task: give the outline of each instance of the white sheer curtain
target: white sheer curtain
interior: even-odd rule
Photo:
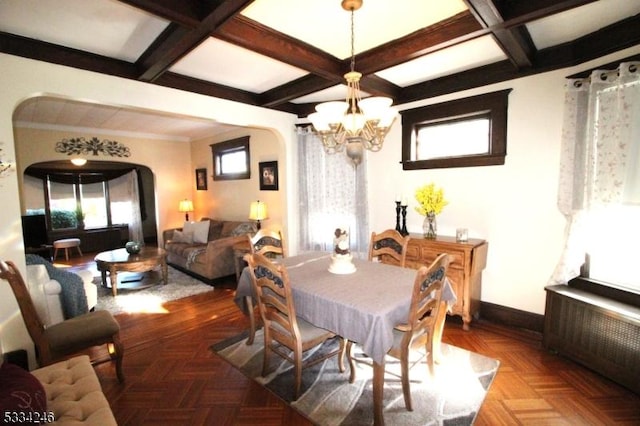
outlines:
[[[364,253],[368,250],[369,230],[367,207],[366,172],[366,158],[356,169],[344,152],[330,155],[325,153],[321,141],[311,133],[303,129],[298,129],[298,138],[300,225],[300,251],[333,251],[333,233],[337,227],[348,228],[350,236],[350,243],[352,254]]]
[[[566,87],[558,199],[558,208],[567,218],[565,250],[550,280],[551,284],[564,283],[580,274],[580,267],[584,262],[586,253],[603,248],[615,256],[620,256],[622,247],[609,245],[616,239],[631,240],[638,227],[640,199],[640,62],[620,63],[619,69],[608,71],[596,70],[586,79],[567,80]],[[630,223],[628,215],[635,216],[635,222]]]
[[[132,241],[144,242],[140,204],[138,181],[138,174],[136,170],[132,171],[118,178],[109,181],[109,194],[111,207],[112,221],[113,224],[128,224],[129,234],[129,240]]]

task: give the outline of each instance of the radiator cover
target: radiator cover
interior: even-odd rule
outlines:
[[[546,299],[545,322],[543,342],[545,348],[555,351],[574,360],[624,386],[640,395],[640,309],[635,307],[564,285],[546,286]]]

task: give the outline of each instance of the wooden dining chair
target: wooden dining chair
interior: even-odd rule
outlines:
[[[302,380],[302,369],[337,355],[339,371],[344,373],[344,361],[345,343],[344,339],[340,338],[339,348],[324,355],[316,357],[303,363],[303,353],[323,343],[329,339],[336,338],[335,334],[315,326],[296,315],[288,274],[284,266],[275,264],[261,254],[246,254],[245,259],[248,264],[254,290],[257,295],[258,308],[264,325],[264,353],[262,375],[268,374],[272,352],[276,354],[290,362],[294,365],[295,378],[294,401],[299,398]]]
[[[280,230],[259,229],[254,236],[247,235],[249,242],[251,253],[258,253],[264,255],[267,257],[287,257],[285,243]]]
[[[286,252],[285,243],[280,230],[259,229],[254,236],[248,235],[247,236],[251,253],[258,253],[264,255],[269,258],[286,257]],[[246,296],[245,303],[249,314],[250,324],[250,334],[247,340],[247,345],[253,344],[257,326],[257,320],[252,299]]]
[[[20,309],[26,328],[35,346],[38,363],[42,367],[64,359],[68,356],[92,347],[107,344],[110,357],[115,361],[117,378],[121,383],[125,380],[122,368],[124,349],[119,337],[120,326],[108,311],[100,310],[80,315],[46,327],[38,315],[35,306],[22,276],[12,261],[0,261],[0,278],[9,282]]]
[[[439,362],[441,338],[447,309],[446,302],[442,301],[442,293],[450,259],[448,254],[440,254],[429,267],[424,266],[418,269],[414,282],[407,322],[402,324],[396,325],[393,331],[394,342],[387,354],[400,360],[402,388],[406,409],[412,411],[412,406],[409,377],[409,351],[425,351],[429,372],[433,377],[434,371],[434,364]],[[353,342],[349,341],[346,350],[351,372],[349,381],[353,383],[355,379],[355,366],[351,351]]]
[[[403,237],[396,229],[389,229],[378,234],[374,232],[372,233],[369,246],[368,260],[371,261],[375,258],[381,260],[389,257],[393,259],[393,263],[399,265],[397,266],[405,267],[405,263],[408,245],[410,237],[408,235]]]

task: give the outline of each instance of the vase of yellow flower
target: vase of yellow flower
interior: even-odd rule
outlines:
[[[417,189],[415,193],[415,197],[419,204],[415,209],[417,212],[425,217],[423,224],[423,234],[425,238],[431,239],[435,239],[437,235],[437,226],[436,217],[448,203],[444,197],[444,193],[442,188],[437,188],[433,182]]]

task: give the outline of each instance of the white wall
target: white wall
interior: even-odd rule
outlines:
[[[192,142],[192,161],[194,169],[207,167],[208,191],[196,191],[194,182],[194,207],[197,218],[204,216],[221,219],[240,220],[248,220],[250,202],[257,200],[263,201],[267,205],[269,218],[262,223],[264,228],[272,227],[284,230],[286,236],[287,198],[286,190],[287,184],[287,168],[285,148],[274,132],[270,130],[251,128],[244,128],[231,131],[214,137]],[[210,145],[237,138],[249,135],[250,141],[251,179],[224,181],[213,181],[211,177],[213,173],[213,157]],[[259,162],[278,161],[279,191],[261,191],[259,185]]]
[[[103,161],[115,161],[138,164],[149,167],[154,174],[154,183],[156,190],[156,207],[161,206],[166,207],[156,210],[157,215],[156,220],[158,224],[164,224],[176,222],[182,224],[181,220],[182,216],[177,209],[179,201],[185,197],[184,192],[186,188],[191,189],[186,183],[192,176],[190,144],[183,141],[153,140],[122,136],[110,137],[106,135],[56,130],[57,131],[27,128],[14,128],[14,135],[16,147],[17,175],[21,189],[22,211],[35,204],[27,204],[28,199],[35,200],[33,192],[23,185],[23,174],[25,169],[32,164],[45,161],[66,160],[70,158],[65,154],[55,152],[55,144],[64,138],[81,137],[88,139],[95,136],[101,139],[114,139],[130,149],[130,157],[89,156],[88,160]],[[42,200],[42,188],[41,183],[35,192]],[[159,237],[163,228],[157,229]]]
[[[112,105],[155,110],[210,119],[233,125],[272,129],[284,151],[285,168],[290,163],[293,150],[295,116],[289,114],[158,86],[31,60],[0,53],[0,74],[2,78],[2,95],[0,99],[0,144],[3,162],[15,161],[16,157],[12,118],[13,111],[21,102],[30,97],[44,95],[61,96],[89,102],[97,102]],[[23,274],[25,270],[21,227],[18,176],[14,169],[0,179],[0,259],[15,261]],[[24,326],[14,297],[8,285],[0,281],[0,352],[7,352],[15,349],[32,347]],[[159,193],[173,189],[175,194],[164,200],[160,196],[157,207],[160,217],[157,225],[162,229],[181,216],[176,211],[177,202],[186,192],[190,192],[193,181],[191,177],[181,180],[163,181],[157,188]],[[180,158],[175,159],[176,167],[188,169],[191,176],[193,168],[188,157],[184,161]],[[288,184],[281,189],[289,194],[292,190]]]
[[[566,76],[639,53],[640,46],[573,68],[560,70],[401,106],[402,110],[510,88],[508,113],[507,154],[505,165],[480,167],[403,171],[401,164],[401,129],[400,118],[395,122],[381,153],[368,153],[368,184],[370,200],[370,222],[372,231],[395,227],[395,195],[402,191],[409,199],[407,225],[410,232],[421,233],[423,218],[413,209],[417,204],[413,195],[417,188],[432,181],[444,188],[449,204],[437,218],[439,234],[454,235],[457,227],[468,227],[470,237],[486,239],[489,243],[488,263],[483,275],[482,301],[540,314],[544,313],[545,294],[544,288],[557,263],[564,244],[564,218],[556,208],[556,203],[564,95],[564,81]]]
[[[488,264],[484,274],[482,300],[540,314],[544,312],[544,288],[563,246],[564,221],[556,208],[556,190],[562,117],[564,76],[640,52],[640,45],[580,66],[401,106],[405,109],[507,88],[514,88],[509,97],[508,155],[504,166],[412,171],[402,171],[400,163],[400,120],[396,122],[381,153],[368,154],[369,205],[371,229],[383,229],[395,226],[394,198],[398,192],[403,191],[412,202],[407,219],[410,232],[421,232],[422,218],[413,211],[413,190],[432,180],[444,188],[450,203],[438,218],[439,232],[450,234],[459,226],[469,227],[470,237],[486,238],[490,243]],[[296,251],[297,213],[294,117],[288,114],[142,83],[0,54],[0,74],[3,78],[3,94],[0,98],[0,145],[3,161],[15,160],[12,114],[17,105],[30,96],[45,94],[68,96],[75,99],[158,110],[217,120],[229,124],[272,130],[279,147],[278,155],[281,177],[282,223],[289,233],[290,249]],[[14,172],[0,180],[0,259],[15,259],[23,272],[24,265],[17,177]],[[30,346],[12,293],[7,285],[0,283],[0,352]],[[180,195],[158,204],[158,210],[172,216],[159,221],[160,230],[181,221],[180,216],[175,214],[175,202],[194,189],[193,169],[203,166],[199,156],[205,148],[196,144],[196,155],[188,165],[190,177],[178,183]],[[263,151],[261,161],[276,160]],[[167,188],[158,186],[159,193]]]

